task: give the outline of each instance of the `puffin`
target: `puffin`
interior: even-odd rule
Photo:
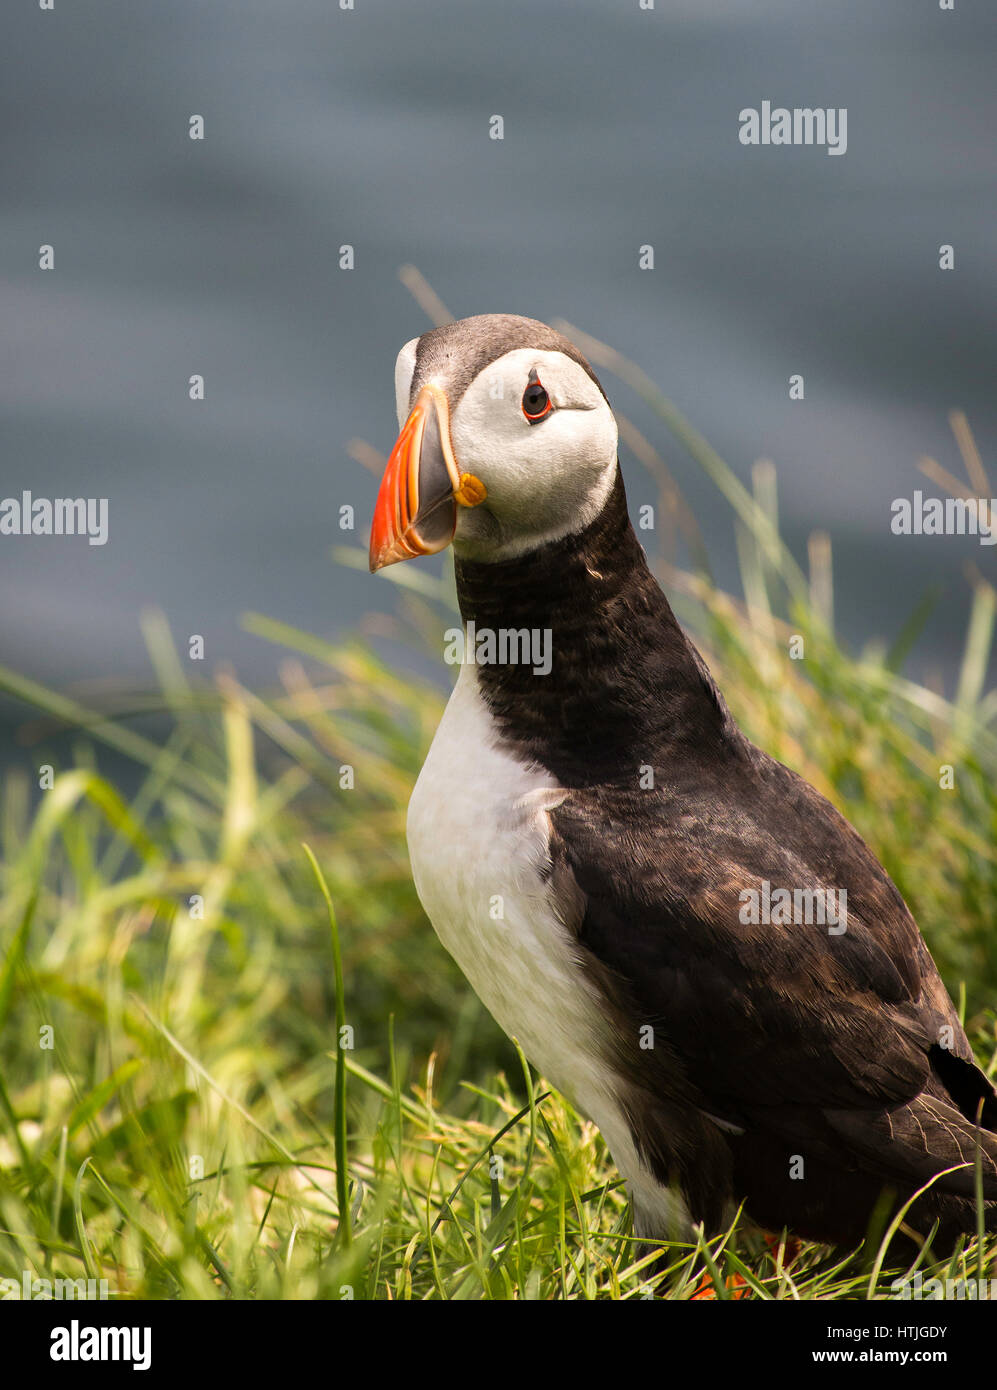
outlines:
[[[439,326],[402,346],[394,373],[399,432],[377,495],[370,538],[370,571],[452,547],[464,644],[458,678],[409,801],[407,835],[414,884],[429,921],[487,1009],[543,1076],[600,1130],[629,1195],[635,1236],[653,1242],[722,1231],[740,1207],[760,1228],[856,1249],[907,1203],[900,1236],[942,1247],[977,1229],[976,1183],[981,1182],[985,1228],[997,1230],[997,1094],[979,1065],[929,951],[900,893],[858,833],[814,787],[747,739],[652,573],[628,516],[614,413],[593,368],[570,341],[539,320],[487,313]]]

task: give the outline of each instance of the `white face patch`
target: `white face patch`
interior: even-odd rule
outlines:
[[[487,502],[472,510],[460,506],[454,546],[460,555],[479,560],[505,559],[586,527],[601,511],[616,476],[617,430],[614,415],[598,387],[581,366],[561,352],[516,349],[493,361],[473,380],[451,416],[451,436],[458,467],[477,476],[487,487]],[[531,425],[523,413],[522,400],[533,369],[555,408],[543,419]]]
[[[394,382],[395,382],[396,410],[399,430],[402,427],[410,412],[410,402],[411,387],[415,369],[418,338],[413,338],[402,347],[396,359]]]

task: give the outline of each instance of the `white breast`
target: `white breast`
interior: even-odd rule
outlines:
[[[532,1064],[602,1131],[622,1175],[628,1179],[644,1232],[671,1230],[681,1218],[670,1196],[639,1163],[628,1126],[615,1099],[618,1083],[602,1058],[608,1031],[595,990],[581,971],[570,935],[557,916],[540,869],[548,862],[549,811],[565,797],[546,769],[524,766],[502,742],[478,688],[476,668],[464,665],[412,795],[408,813],[407,834],[414,879],[420,900],[438,935],[500,1027],[519,1041]]]

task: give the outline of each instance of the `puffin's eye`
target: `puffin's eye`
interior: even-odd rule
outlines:
[[[531,425],[537,423],[552,411],[553,405],[545,389],[540,382],[535,368],[529,372],[528,383],[522,398],[522,409],[525,417]]]

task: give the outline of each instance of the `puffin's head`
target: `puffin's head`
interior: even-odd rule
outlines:
[[[398,354],[395,373],[396,401],[401,433],[390,455],[375,508],[370,547],[370,570],[415,556],[436,553],[452,541],[461,558],[483,561],[505,560],[585,527],[599,514],[612,487],[617,469],[617,427],[611,408],[589,364],[567,339],[538,321],[511,315],[479,315],[438,328],[408,342]]]

